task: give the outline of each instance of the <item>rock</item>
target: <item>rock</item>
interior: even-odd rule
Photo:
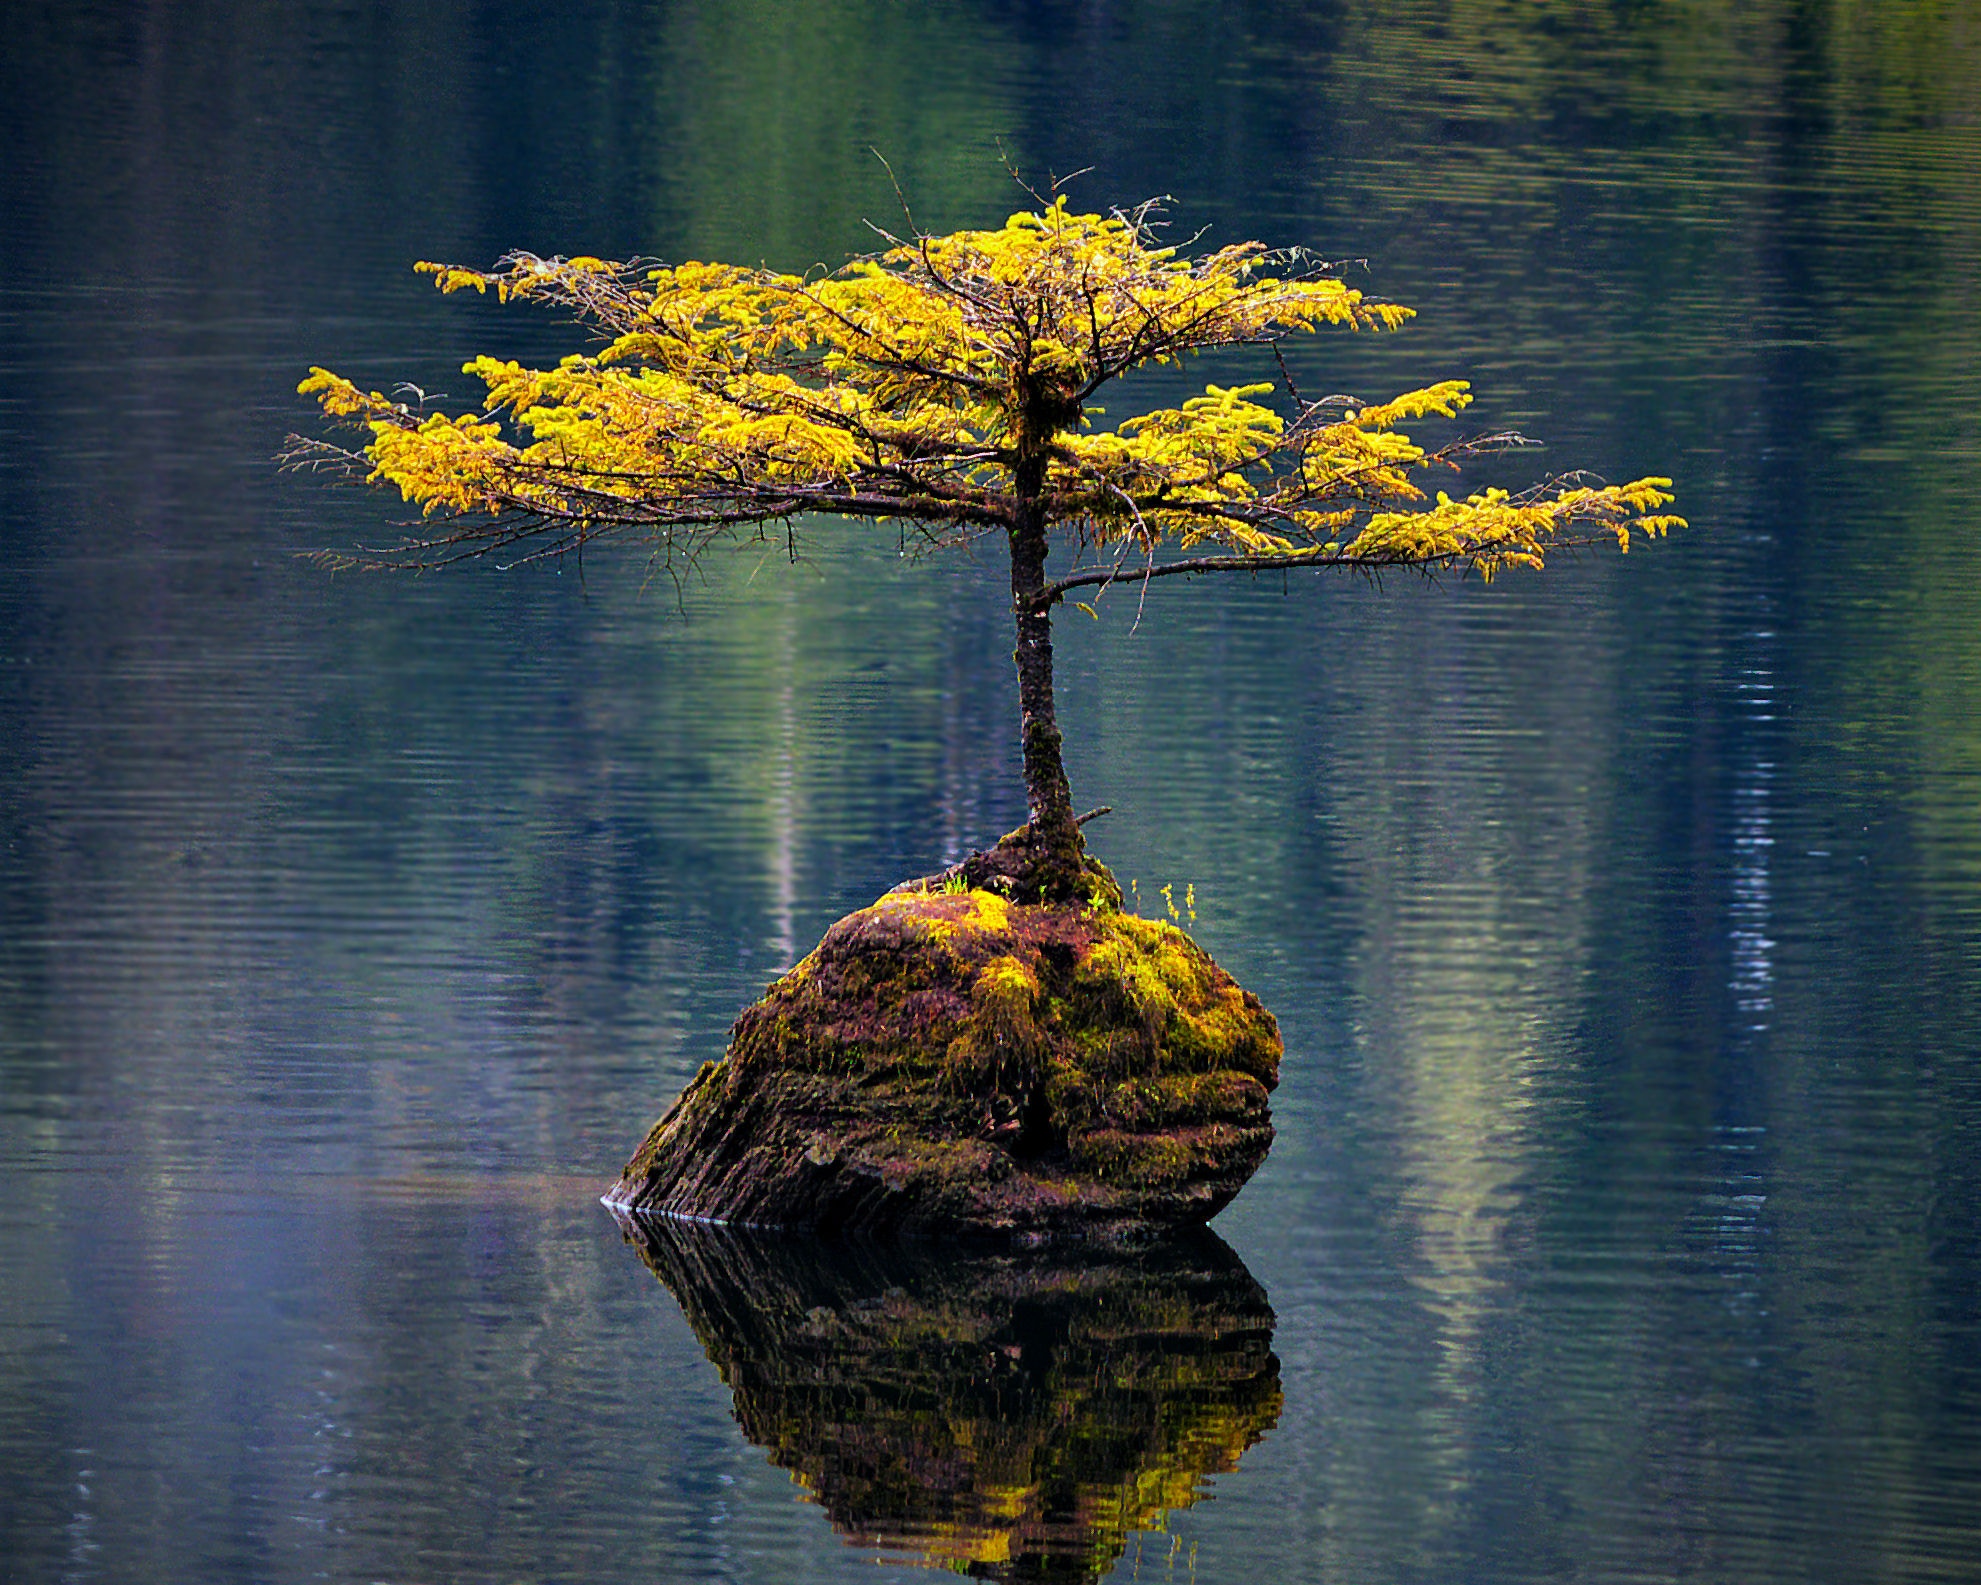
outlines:
[[[1204,1222],[1225,1206],[1264,1160],[1273,1137],[1268,1104],[1282,1048],[1275,1019],[1173,924],[1120,911],[1118,887],[1095,865],[1091,901],[1051,905],[1013,901],[1003,891],[955,875],[939,888],[897,890],[834,924],[816,949],[737,1019],[726,1058],[705,1066],[639,1148],[606,1201],[629,1210],[758,1226],[914,1234],[1131,1236],[1160,1227]]]

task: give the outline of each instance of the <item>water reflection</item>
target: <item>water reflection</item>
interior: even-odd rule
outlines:
[[[1210,1233],[1139,1251],[941,1251],[780,1240],[729,1229],[621,1216],[623,1233],[675,1297],[730,1390],[741,1429],[811,1494],[850,1544],[998,1580],[1097,1580],[1138,1532],[1162,1528],[1167,1512],[1195,1503],[1207,1476],[1225,1473],[1278,1422],[1282,1399],[1268,1296],[1234,1253]]]

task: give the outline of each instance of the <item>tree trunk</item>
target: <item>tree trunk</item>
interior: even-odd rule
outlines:
[[[1009,530],[1016,636],[1014,655],[1019,683],[1023,764],[1034,849],[1042,862],[1039,877],[1041,893],[1054,900],[1081,894],[1085,874],[1084,845],[1073,811],[1070,786],[1063,767],[1060,734],[1055,715],[1050,609],[1035,602],[1045,583],[1045,562],[1049,547],[1042,496],[1046,460],[1041,452],[1036,459],[1020,459],[1016,481],[1020,514]]]

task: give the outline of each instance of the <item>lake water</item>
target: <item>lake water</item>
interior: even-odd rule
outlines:
[[[1981,274],[1981,12],[1961,3],[1254,5],[43,3],[21,0],[0,72],[0,1579],[852,1581],[886,1558],[1020,1577],[1173,1581],[1964,1580],[1981,1574]],[[1450,373],[1475,380],[1474,421],[1550,442],[1507,468],[1671,473],[1692,528],[1661,545],[1495,582],[1172,586],[1059,625],[1069,768],[1098,852],[1144,899],[1194,886],[1197,938],[1279,1015],[1287,1047],[1273,1156],[1207,1240],[1100,1267],[624,1233],[595,1198],[737,1011],[842,913],[1019,823],[1014,687],[996,565],[899,559],[892,534],[820,528],[797,566],[743,551],[682,592],[644,585],[638,556],[417,580],[328,577],[297,554],[389,537],[394,503],[273,471],[307,365],[458,394],[468,354],[558,355],[558,326],[428,290],[414,258],[487,263],[506,249],[836,263],[899,215],[878,147],[929,229],[994,221],[1021,204],[999,150],[1030,174],[1078,169],[1084,205],[1170,194],[1180,230],[1310,245],[1423,315],[1396,337],[1320,338],[1295,356],[1314,387],[1377,396]]]

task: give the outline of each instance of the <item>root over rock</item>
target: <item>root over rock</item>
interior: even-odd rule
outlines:
[[[763,1226],[932,1234],[1119,1235],[1205,1221],[1229,1202],[1265,1158],[1273,1137],[1268,1104],[1283,1046],[1273,1017],[1176,926],[1119,911],[1109,882],[1090,904],[1025,904],[956,877],[942,889],[900,889],[833,925],[815,950],[737,1019],[726,1058],[704,1067],[635,1153],[607,1201],[630,1210]]]

